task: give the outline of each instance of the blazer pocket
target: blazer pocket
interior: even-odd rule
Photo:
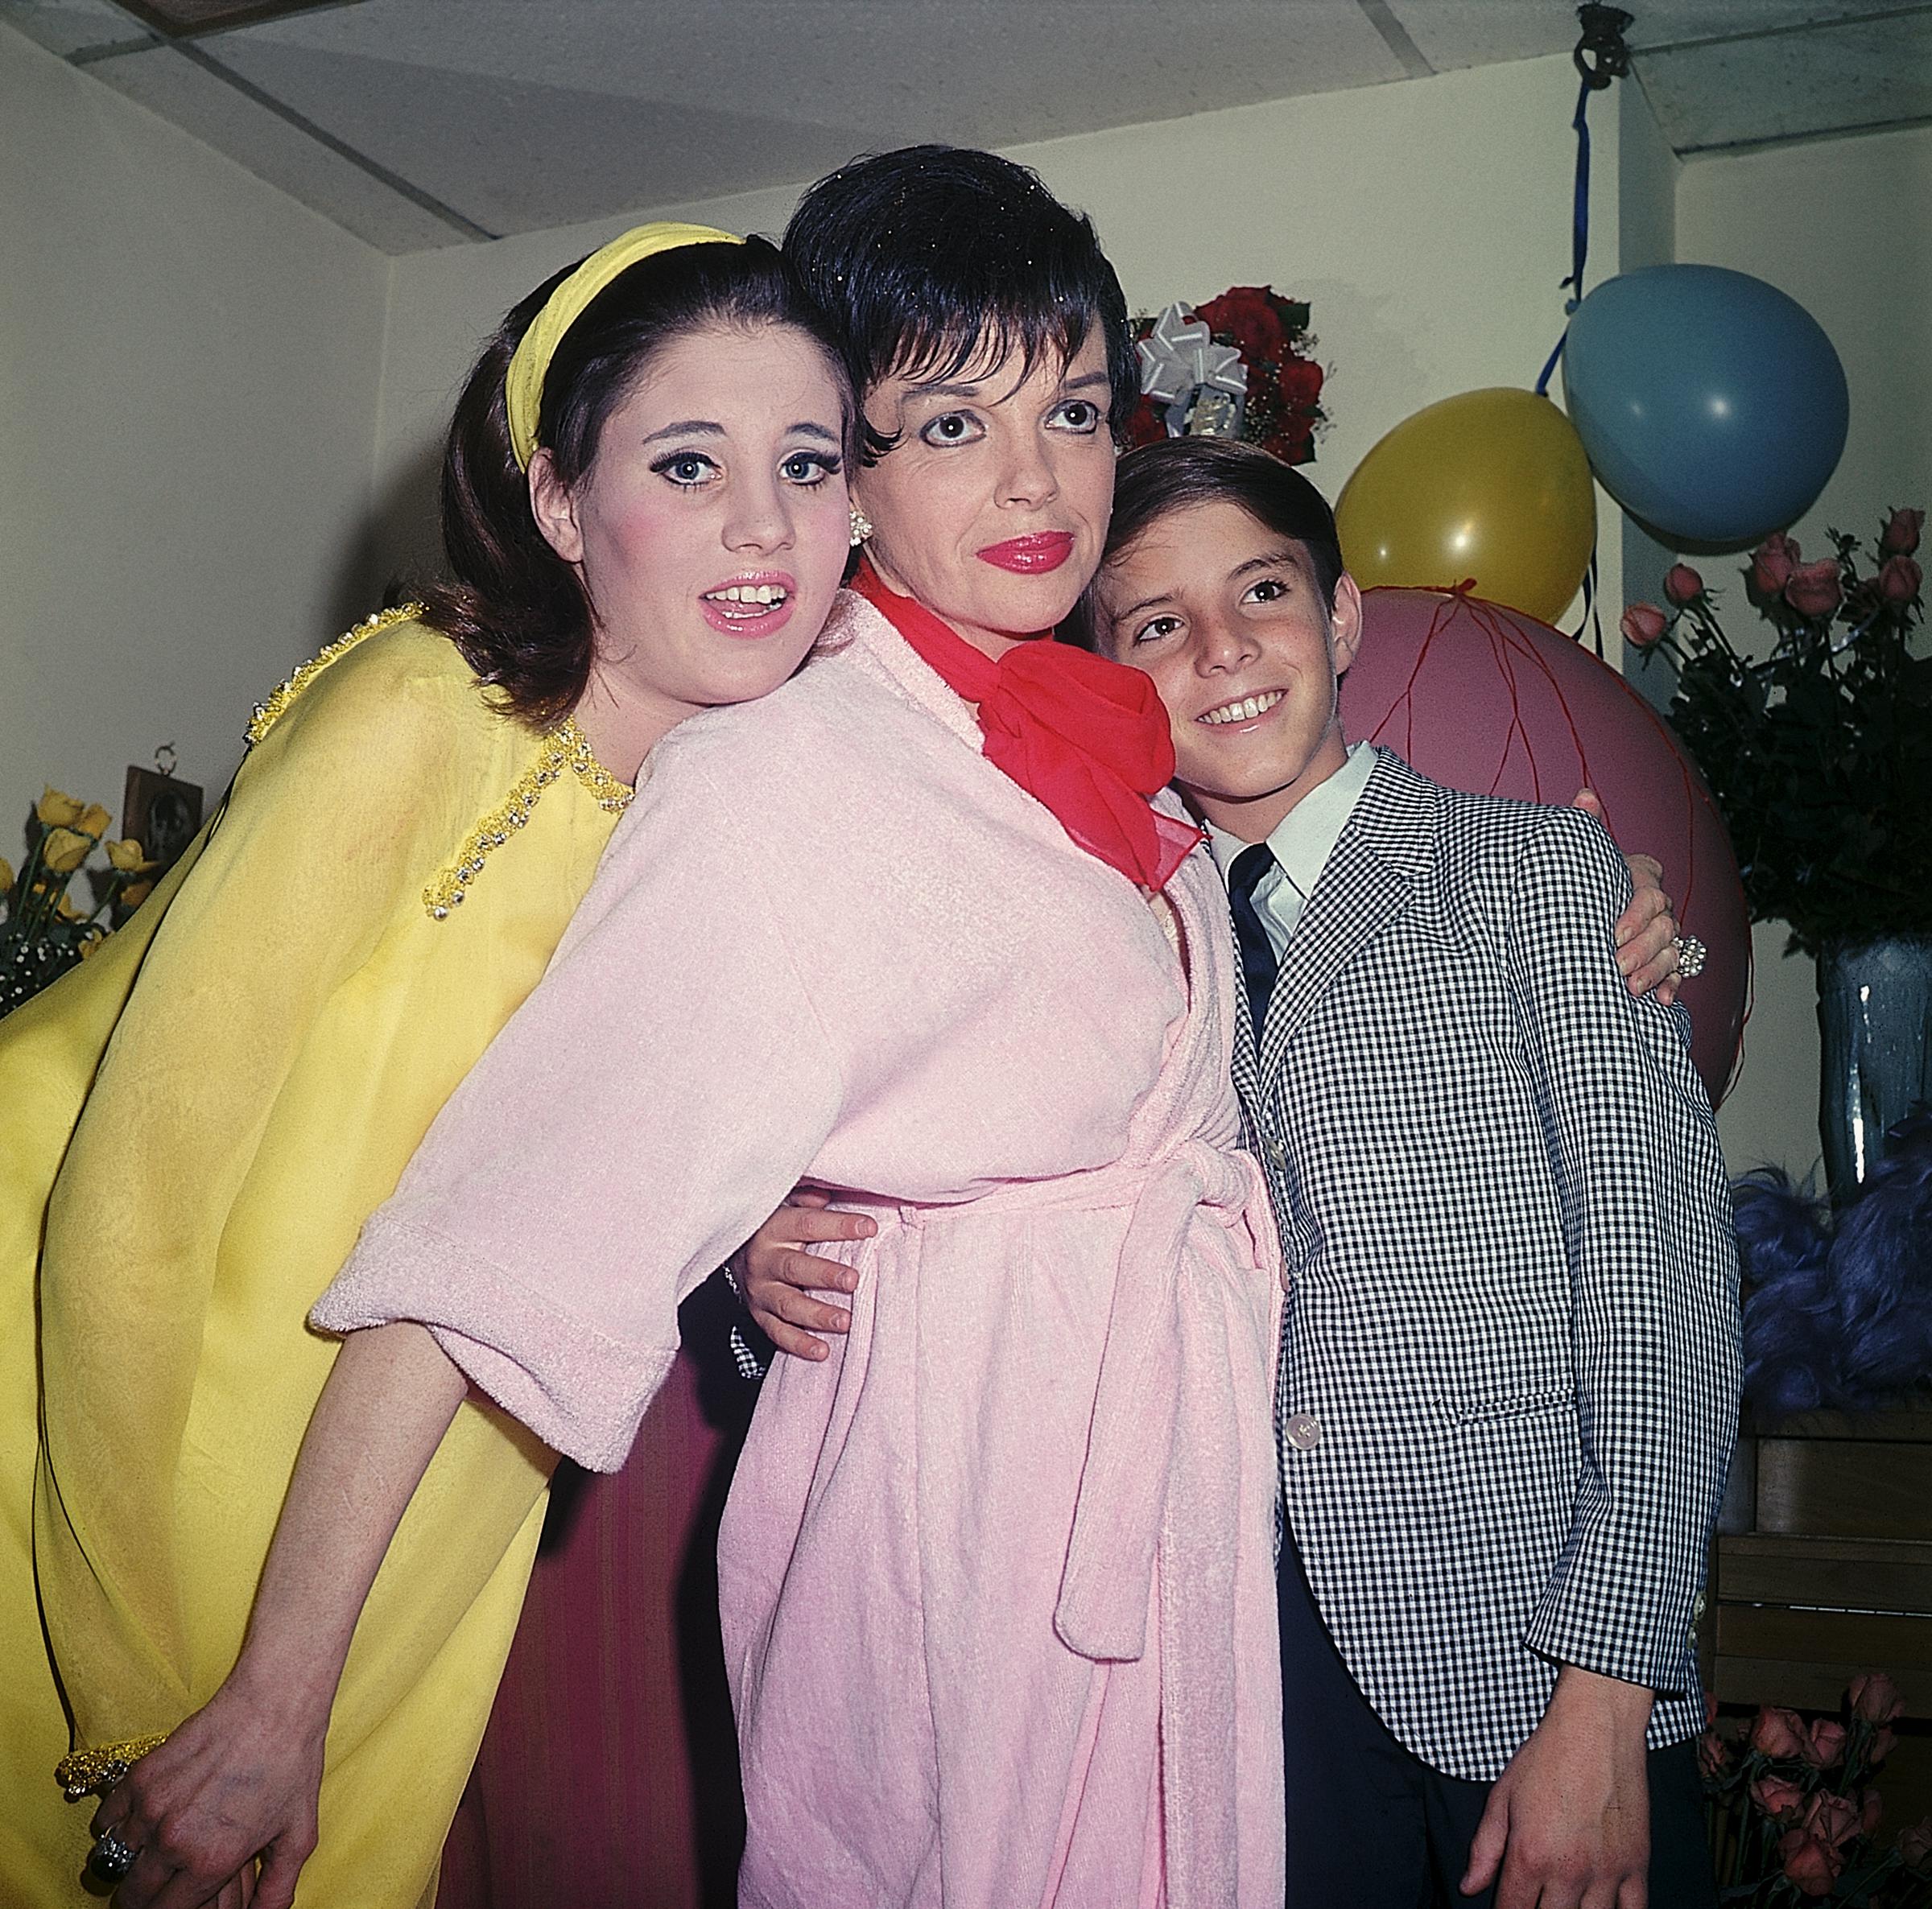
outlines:
[[[1573,1386],[1542,1390],[1439,1399],[1432,1403],[1453,1425],[1468,1426],[1575,1412],[1575,1397]]]

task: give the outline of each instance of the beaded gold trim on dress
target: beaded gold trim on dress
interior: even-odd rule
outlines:
[[[544,790],[567,770],[574,773],[604,811],[621,814],[633,800],[634,790],[615,777],[599,762],[573,719],[568,719],[543,738],[535,761],[513,787],[503,805],[485,817],[464,843],[456,860],[423,893],[424,906],[432,920],[446,920],[482,871],[486,856],[527,823]]]
[[[54,1776],[72,1802],[91,1792],[104,1793],[120,1781],[134,1763],[160,1746],[167,1740],[166,1732],[71,1752],[57,1764]]]
[[[421,604],[409,603],[374,613],[300,666],[254,710],[246,731],[246,740],[251,746],[262,741],[290,707],[328,666],[378,632],[398,623],[416,619],[423,613]]]

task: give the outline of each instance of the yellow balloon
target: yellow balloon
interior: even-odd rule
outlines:
[[[1430,405],[1393,428],[1370,450],[1347,482],[1335,509],[1343,555],[1350,571],[1362,587],[1452,588],[1473,576],[1476,595],[1550,622],[1563,612],[1583,581],[1594,545],[1596,510],[1590,468],[1575,428],[1554,402],[1529,391],[1497,387],[1470,392]]]

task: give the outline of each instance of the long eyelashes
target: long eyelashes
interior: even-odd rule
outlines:
[[[692,490],[707,487],[722,475],[716,460],[700,452],[687,451],[670,452],[653,461],[648,468],[679,488]],[[844,459],[834,452],[797,452],[784,459],[778,468],[786,483],[800,488],[815,488],[842,472]]]
[[[707,480],[707,473],[716,473],[716,466],[712,460],[694,451],[671,452],[653,461],[649,468],[654,473],[683,488],[697,488]]]

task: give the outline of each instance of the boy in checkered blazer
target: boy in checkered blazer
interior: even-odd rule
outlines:
[[[1274,1190],[1289,1290],[1277,1400],[1283,1511],[1279,1577],[1286,1737],[1290,1909],[1397,1909],[1472,1899],[1512,1909],[1666,1909],[1715,1903],[1693,1747],[1703,1717],[1693,1638],[1708,1540],[1734,1437],[1739,1371],[1736,1276],[1727,1185],[1711,1109],[1690,1061],[1685,1011],[1627,989],[1615,942],[1629,872],[1591,815],[1442,789],[1385,751],[1343,740],[1337,685],[1360,641],[1362,607],[1320,495],[1290,469],[1244,443],[1183,438],[1122,460],[1107,559],[1084,608],[1094,646],[1152,676],[1172,715],[1179,775],[1226,878],[1249,1001],[1234,1062],[1249,1135]]]

